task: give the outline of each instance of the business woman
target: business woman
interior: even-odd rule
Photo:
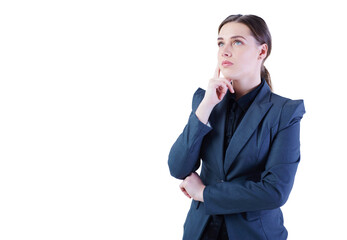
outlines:
[[[184,181],[180,184],[181,191],[193,201],[185,222],[183,239],[192,240],[198,239],[265,240],[278,240],[287,239],[287,231],[283,224],[283,217],[280,208],[287,200],[291,191],[300,157],[299,127],[301,118],[305,112],[303,101],[285,98],[273,93],[269,74],[264,66],[264,62],[271,52],[271,36],[267,26],[263,19],[254,15],[230,15],[218,27],[218,64],[213,77],[209,81],[206,91],[199,88],[193,96],[192,110],[187,124],[170,150],[168,163],[171,175]],[[195,172],[202,163],[200,176]],[[221,71],[224,77],[219,76]]]

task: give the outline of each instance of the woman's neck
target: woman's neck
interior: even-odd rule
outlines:
[[[236,99],[238,99],[251,91],[257,87],[261,82],[261,78],[259,77],[260,78],[256,78],[237,80],[233,80],[232,83],[236,95]]]

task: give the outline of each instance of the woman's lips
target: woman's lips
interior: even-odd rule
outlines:
[[[226,67],[229,66],[233,65],[233,63],[229,61],[225,60],[222,62],[222,66]]]

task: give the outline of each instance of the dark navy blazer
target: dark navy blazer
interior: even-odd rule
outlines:
[[[287,200],[292,188],[298,164],[300,160],[300,121],[305,111],[303,100],[291,100],[272,93],[266,81],[237,128],[228,146],[224,156],[223,147],[227,101],[225,97],[213,110],[209,118],[210,127],[204,124],[196,117],[195,112],[205,94],[205,90],[199,88],[193,96],[192,109],[188,122],[184,129],[170,150],[168,163],[171,175],[176,178],[183,179],[198,169],[202,160],[200,177],[206,186],[203,194],[204,202],[200,202],[193,200],[184,225],[184,234],[183,239],[192,240],[199,239],[210,215],[224,214],[229,238],[239,240],[259,240],[263,239],[272,240],[279,240],[286,239],[288,234],[283,224],[283,217],[280,208]]]

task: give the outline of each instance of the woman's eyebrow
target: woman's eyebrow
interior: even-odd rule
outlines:
[[[238,35],[230,37],[230,39],[238,38],[242,38],[242,39],[246,40],[246,38],[240,35]],[[217,40],[223,40],[223,38],[222,37],[218,37]]]

